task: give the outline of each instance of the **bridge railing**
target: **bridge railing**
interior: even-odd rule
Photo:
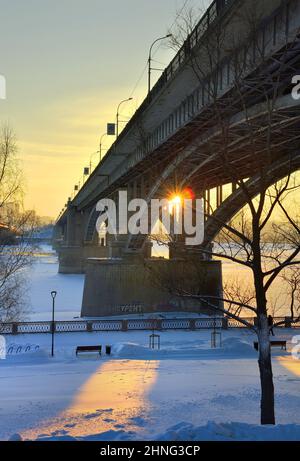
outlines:
[[[234,73],[236,54],[234,49],[231,54],[226,55],[219,63],[218,68],[209,71],[206,77],[201,78],[201,83],[161,123],[144,141],[143,145],[137,147],[131,156],[126,159],[119,169],[111,174],[110,180],[111,184],[141,161],[145,157],[158,148],[179,130],[200,115],[213,101],[210,88],[214,88],[219,98],[233,89],[235,78]],[[290,0],[289,4],[293,5],[293,9],[289,8],[283,3],[267,18],[258,27],[257,36],[241,45],[239,54],[247,57],[247,65],[244,71],[250,73],[255,68],[259,66],[268,55],[274,53],[274,49],[280,49],[286,41],[293,21],[291,11],[300,10],[297,6],[297,0]],[[213,13],[213,9],[218,4],[214,2],[196,28],[188,38],[184,47],[175,57],[165,71],[170,79],[174,69],[187,59],[191,52],[191,47],[194,42],[194,35],[198,37],[198,44],[207,29],[206,21],[213,21],[217,12]],[[259,41],[262,45],[262,52],[253,54],[251,50],[255,49],[255,41]],[[162,81],[159,80],[152,90],[154,96],[157,86],[157,92],[161,89]],[[205,27],[199,39],[197,29],[201,27]],[[227,0],[226,6],[232,5],[237,0]],[[211,19],[204,20],[207,14]],[[125,135],[125,131],[121,134]]]
[[[149,100],[153,99],[156,95],[165,85],[168,81],[181,66],[190,55],[193,48],[198,45],[201,39],[213,23],[214,23],[218,16],[222,15],[227,8],[233,4],[237,0],[214,0],[208,8],[194,29],[189,35],[182,46],[168,66],[167,66],[162,75],[152,89],[149,95]],[[148,102],[146,99],[145,104]]]
[[[214,0],[203,15],[194,29],[187,38],[184,43],[168,66],[166,67],[161,76],[153,87],[148,95],[124,129],[120,134],[118,140],[121,140],[155,97],[181,67],[190,55],[193,48],[198,45],[201,39],[218,17],[223,15],[224,13],[236,0]],[[66,206],[65,206],[60,213],[56,220],[57,223],[65,211]],[[116,148],[112,145],[112,152]]]
[[[123,331],[160,330],[196,330],[218,328],[222,329],[241,328],[246,328],[245,325],[236,320],[223,317],[196,317],[192,318],[188,318],[166,319],[162,318],[148,319],[112,319],[61,321],[54,321],[55,333],[95,332],[104,331],[108,332],[117,331]],[[28,322],[0,323],[0,334],[4,335],[33,334],[52,333],[52,321],[38,321],[36,322]],[[300,323],[293,324],[290,317],[275,317],[274,322],[283,322],[280,328],[300,328]],[[242,318],[245,320],[254,325],[254,318]]]

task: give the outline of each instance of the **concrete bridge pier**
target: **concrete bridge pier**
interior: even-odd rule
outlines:
[[[85,242],[84,236],[88,213],[80,212],[74,207],[73,208],[70,204],[67,211],[65,227],[64,238],[59,245],[56,246],[59,259],[59,273],[68,274],[80,274],[85,272],[85,263],[87,259],[93,257],[104,258],[108,257],[108,247],[105,245],[100,245],[97,232],[91,242]]]
[[[133,252],[127,253],[121,250],[119,245],[114,245],[110,250],[112,257],[107,259],[91,258],[87,260],[84,290],[81,315],[88,317],[96,317],[125,314],[126,313],[174,311],[199,312],[207,314],[214,312],[205,303],[195,300],[183,299],[170,292],[170,284],[175,287],[182,283],[186,289],[211,296],[218,296],[222,290],[222,277],[220,261],[208,261],[187,257],[175,257],[171,259],[149,258],[149,249],[139,252]],[[118,248],[119,256],[115,255]]]
[[[52,240],[52,246],[54,250],[58,250],[61,245],[63,244],[64,238],[64,232],[65,230],[63,225],[61,223],[60,225],[56,224],[54,227],[53,231]]]
[[[86,262],[88,258],[107,258],[108,254],[108,249],[106,246],[102,246],[89,244],[85,244],[83,245],[64,245],[60,246],[57,250],[59,258],[59,273],[66,274],[84,274],[86,269]]]
[[[59,265],[59,273],[70,274],[82,273],[82,264],[83,242],[83,234],[82,230],[83,224],[82,213],[77,211],[76,207],[72,206],[69,201],[66,214],[64,240],[58,249]]]
[[[83,246],[62,245],[57,249],[59,261],[59,273],[64,274],[79,274],[84,273],[83,264]]]

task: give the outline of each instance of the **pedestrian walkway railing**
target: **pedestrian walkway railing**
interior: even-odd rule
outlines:
[[[101,319],[97,320],[54,321],[54,330],[56,333],[87,332],[112,331],[164,330],[195,330],[219,328],[221,329],[242,328],[246,328],[244,324],[234,319],[222,317],[214,318],[216,317],[196,317],[192,318],[185,318],[169,319],[165,318],[145,319],[113,319],[105,320]],[[0,323],[0,334],[7,334],[15,335],[20,334],[51,333],[53,326],[52,321],[40,321],[36,322],[26,322]],[[275,317],[273,323],[282,322],[281,328],[300,328],[300,323],[293,323],[290,317]],[[254,325],[256,319],[252,318],[242,318]]]

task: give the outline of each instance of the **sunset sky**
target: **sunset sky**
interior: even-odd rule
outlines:
[[[146,64],[149,47],[153,40],[165,34],[174,23],[176,14],[184,4],[198,8],[209,5],[210,0],[120,0],[112,2],[100,0],[0,0],[1,23],[0,42],[0,74],[5,76],[7,83],[7,100],[0,100],[0,121],[9,121],[16,134],[26,179],[26,207],[37,211],[40,215],[56,217],[80,177],[84,166],[89,164],[90,154],[98,150],[100,135],[105,132],[106,123],[115,120],[116,107],[121,100],[133,95],[134,100],[123,106],[122,115],[130,117],[146,95],[147,76],[146,72],[141,76]],[[167,65],[173,54],[164,44],[158,50],[154,49],[158,67]],[[155,72],[153,80],[160,75]]]

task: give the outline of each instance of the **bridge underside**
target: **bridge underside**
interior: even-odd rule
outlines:
[[[150,204],[152,198],[166,198],[173,191],[188,186],[192,188],[198,197],[205,198],[205,210],[207,217],[205,224],[205,235],[202,249],[207,250],[222,228],[246,205],[247,199],[241,190],[235,186],[240,179],[246,180],[251,199],[260,192],[259,172],[265,169],[266,185],[271,185],[300,168],[300,102],[291,98],[291,76],[299,73],[300,59],[300,42],[298,34],[293,41],[277,51],[245,78],[238,89],[234,86],[224,92],[212,104],[209,100],[196,115],[130,168],[122,170],[122,174],[100,191],[96,187],[82,196],[75,205],[71,203],[58,224],[63,228],[64,240],[58,234],[60,262],[60,271],[65,273],[86,272],[82,311],[83,316],[97,316],[144,311],[182,310],[205,311],[205,306],[170,295],[176,291],[176,285],[181,284],[181,290],[199,292],[203,295],[218,296],[223,287],[220,262],[204,259],[205,251],[201,258],[187,248],[180,252],[172,251],[170,260],[152,259],[147,235],[127,235],[99,243],[95,225],[100,214],[95,207],[100,198],[112,198],[115,202],[119,190],[127,190],[129,199],[142,198]],[[210,191],[215,188],[218,192],[216,208],[210,209]],[[232,184],[232,193],[223,201],[222,186]],[[166,273],[172,278],[170,290],[170,280],[166,280]],[[275,105],[270,113],[269,102]]]
[[[82,316],[101,316],[140,311],[149,312],[168,310],[181,310],[211,313],[202,305],[195,302],[187,302],[169,293],[168,287],[154,282],[150,272],[164,272],[172,269],[175,262],[185,276],[185,280],[193,279],[186,274],[192,274],[195,262],[188,258],[183,261],[175,254],[175,260],[149,260],[149,250],[145,245],[148,238],[143,235],[122,237],[119,242],[111,241],[109,245],[101,246],[96,241],[95,224],[99,214],[93,208],[88,214],[84,237],[85,244],[60,247],[60,271],[67,273],[85,272],[86,276],[82,308]],[[229,154],[230,162],[241,177],[248,177],[247,187],[253,198],[259,193],[259,177],[256,172],[259,168],[269,164],[269,172],[266,177],[269,186],[300,168],[300,154],[298,136],[300,125],[300,109],[296,107],[285,107],[285,96],[281,102],[283,106],[273,119],[271,153],[267,159],[266,133],[262,127],[266,116],[265,112],[257,115],[252,122],[256,129],[254,141],[245,135],[246,122],[240,119],[231,131],[232,138],[229,142]],[[174,185],[174,177],[183,186],[188,184],[197,192],[198,196],[204,196],[206,190],[228,183],[232,178],[221,162],[221,138],[216,134],[195,147],[189,157],[183,156],[179,163],[169,165],[156,176],[156,180],[145,198],[149,201],[153,198],[163,198]],[[220,231],[224,222],[229,222],[246,203],[246,199],[240,189],[235,189],[207,219],[205,225],[205,239],[202,247],[208,247]],[[203,293],[218,297],[222,288],[221,264],[214,261],[206,261],[198,257],[196,274],[202,271],[200,284],[205,281],[201,288]],[[191,249],[186,248],[187,256]],[[202,273],[205,267],[206,274]]]

